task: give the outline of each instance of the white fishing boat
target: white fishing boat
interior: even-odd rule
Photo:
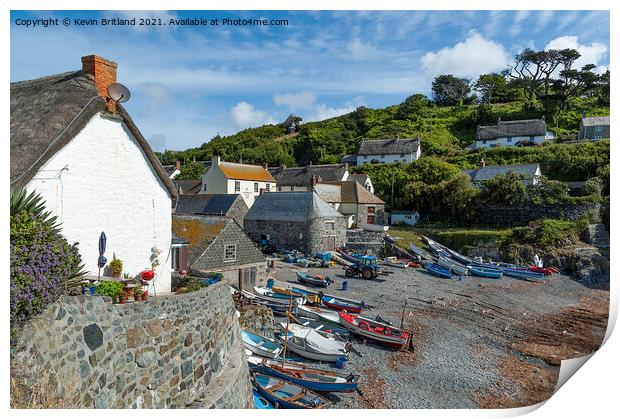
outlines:
[[[438,260],[438,264],[443,267],[450,270],[455,273],[459,275],[469,275],[469,270],[467,267],[460,264],[450,259],[443,256],[439,256]]]
[[[242,329],[241,332],[244,347],[249,350],[254,354],[268,358],[276,358],[283,350],[282,346],[268,338]]]
[[[289,327],[288,338],[282,337],[281,339],[286,342],[286,349],[306,358],[319,361],[336,362],[339,358],[348,356],[348,348],[349,344],[342,343],[332,338],[327,338],[311,328],[300,326],[293,328]]]
[[[389,266],[397,268],[405,268],[409,266],[409,262],[401,261],[397,259],[397,258],[393,256],[388,256],[390,257],[385,258],[384,263]]]
[[[260,295],[264,299],[275,303],[284,304],[288,304],[289,300],[292,300],[292,305],[300,305],[306,303],[305,298],[301,297],[295,297],[291,299],[291,296],[286,296],[279,294],[275,293],[271,290],[267,288],[253,286],[254,294]]]
[[[298,311],[299,315],[308,318],[320,320],[337,325],[341,324],[340,323],[338,312],[333,310],[317,307],[313,307],[305,305],[298,306]]]
[[[367,231],[380,232],[386,232],[389,230],[389,226],[385,225],[373,224],[363,224],[361,228]]]

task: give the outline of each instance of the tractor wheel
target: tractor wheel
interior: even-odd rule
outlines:
[[[345,275],[350,278],[353,278],[355,274],[354,270],[351,268],[347,268],[345,272]]]
[[[373,271],[369,269],[364,269],[362,272],[362,277],[367,280],[369,280],[375,278]]]

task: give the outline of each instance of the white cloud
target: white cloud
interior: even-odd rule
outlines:
[[[573,68],[578,69],[587,64],[593,64],[599,66],[601,61],[605,56],[608,50],[606,45],[602,43],[594,42],[589,45],[580,44],[577,36],[563,36],[554,39],[547,44],[544,49],[546,50],[553,49],[557,49],[559,50],[568,48],[577,50],[582,56],[574,62]]]
[[[263,125],[276,123],[275,119],[269,114],[255,108],[250,104],[244,101],[243,101],[236,104],[235,106],[231,108],[230,113],[233,119],[234,124],[239,128],[243,128],[254,127]]]
[[[348,57],[354,60],[362,60],[371,59],[376,57],[380,55],[380,53],[375,47],[368,43],[365,43],[358,38],[356,38],[347,44]]]
[[[471,32],[468,38],[463,41],[458,43],[451,47],[447,47],[434,52],[429,52],[422,56],[421,61],[422,67],[428,75],[433,76],[441,74],[452,74],[456,76],[467,77],[476,77],[481,74],[504,69],[511,60],[509,55],[503,45],[493,41],[485,39],[479,32]]]
[[[517,12],[516,13],[514,17],[513,23],[509,31],[510,35],[514,37],[518,36],[521,32],[523,28],[522,21],[526,19],[529,16],[530,12],[526,10],[521,10]]]
[[[305,109],[310,109],[315,103],[317,99],[317,94],[309,91],[305,91],[297,93],[275,94],[273,98],[274,103],[279,106],[287,106],[290,110]]]
[[[315,121],[320,121],[332,118],[346,114],[354,111],[355,109],[364,104],[364,98],[361,96],[357,96],[340,107],[331,107],[323,103],[319,104],[315,107],[314,115],[307,119],[308,122]]]

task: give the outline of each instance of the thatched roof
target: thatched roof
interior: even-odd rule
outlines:
[[[583,126],[609,126],[610,124],[610,117],[608,116],[596,116],[594,117],[586,117],[582,118],[582,122]]]
[[[347,164],[327,164],[325,165],[312,165],[301,167],[288,168],[284,166],[269,168],[269,171],[276,180],[277,186],[295,186],[299,187],[312,185],[312,181],[313,175],[319,181],[337,181],[341,180],[348,169]]]
[[[81,71],[74,71],[36,79],[11,83],[10,94],[11,119],[10,124],[10,180],[13,187],[24,187],[28,182],[47,161],[70,141],[99,111],[121,119],[135,138],[158,176],[172,197],[176,197],[176,189],[155,155],[127,112],[118,104],[116,114],[112,114],[107,111],[105,102],[99,95],[92,76]]]
[[[545,135],[547,130],[545,119],[534,119],[530,120],[499,121],[497,125],[489,126],[478,126],[477,140],[493,140],[498,138],[511,137],[524,137]]]
[[[399,139],[401,138],[393,138],[395,139],[369,140],[363,141],[360,145],[358,155],[370,155],[393,154],[406,154],[417,153],[419,146],[419,139],[407,138]]]

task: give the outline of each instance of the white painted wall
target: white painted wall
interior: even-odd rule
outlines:
[[[272,182],[266,182],[258,181],[258,192],[255,192],[255,181],[240,180],[240,191],[235,191],[235,180],[227,178],[217,165],[212,165],[202,177],[202,190],[200,193],[227,194],[240,194],[249,208],[253,205],[255,198],[260,195],[261,189],[266,190],[268,184],[270,192],[276,192],[276,184]]]
[[[542,144],[546,140],[553,139],[553,136],[545,135],[534,136],[532,140],[530,136],[507,137],[503,137],[493,140],[477,140],[475,144],[475,148],[488,148],[494,146],[514,146],[520,142],[525,142],[532,141],[538,145]]]
[[[381,163],[388,163],[403,162],[410,163],[416,160],[420,157],[421,153],[421,147],[418,147],[417,153],[407,153],[402,156],[399,154],[386,154],[382,157],[380,154],[376,155],[357,155],[357,166],[365,163],[369,163],[374,160],[375,160]]]
[[[171,257],[169,256],[171,244],[171,197],[133,136],[122,121],[107,118],[97,113],[74,138],[45,164],[28,184],[25,189],[38,191],[47,201],[47,208],[57,215],[62,223],[62,231],[70,243],[79,242],[79,250],[87,271],[97,275],[98,243],[100,232],[105,231],[107,238],[106,258],[110,261],[114,254],[123,261],[123,271],[133,276],[150,267],[151,248],[154,246],[162,250],[155,283],[158,292],[170,292]]]

